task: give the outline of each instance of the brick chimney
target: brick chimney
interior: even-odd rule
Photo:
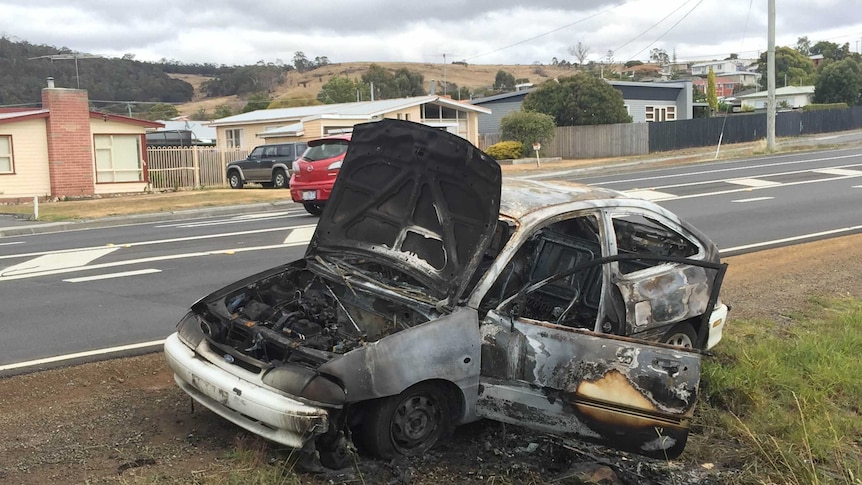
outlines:
[[[93,140],[91,132],[87,91],[83,90],[48,87],[42,90],[42,108],[51,111],[47,120],[47,130],[48,152],[51,195],[56,197],[94,194]]]

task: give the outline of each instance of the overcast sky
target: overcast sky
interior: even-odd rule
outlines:
[[[0,35],[15,40],[65,47],[79,52],[115,57],[131,52],[139,60],[174,59],[185,63],[252,64],[260,60],[291,62],[295,51],[302,51],[310,59],[324,55],[332,62],[369,61],[437,62],[463,60],[473,64],[515,64],[550,63],[553,58],[574,60],[568,49],[580,41],[591,49],[589,59],[600,60],[612,49],[615,62],[637,59],[647,61],[651,48],[661,48],[683,60],[723,59],[730,53],[753,58],[767,48],[767,0],[437,0],[428,2],[404,0],[270,0],[257,2],[238,0],[215,0],[191,2],[164,0],[133,2],[126,0],[0,0]],[[849,44],[852,51],[862,49],[862,0],[778,0],[777,4],[777,44],[794,46],[799,37]]]

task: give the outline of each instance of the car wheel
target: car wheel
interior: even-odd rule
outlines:
[[[687,322],[680,322],[672,327],[661,339],[661,342],[676,346],[687,348],[693,348],[697,340],[697,335],[692,325]]]
[[[310,214],[316,216],[320,216],[322,213],[324,205],[321,203],[303,203],[305,210]]]
[[[228,180],[229,184],[232,189],[239,189],[243,187],[243,181],[238,171],[233,170],[228,175]]]
[[[275,188],[279,189],[286,188],[288,184],[288,177],[283,169],[276,169],[273,174],[272,183]]]
[[[455,418],[452,414],[453,407],[448,393],[441,386],[429,383],[424,383],[413,386],[396,396],[384,398],[369,410],[363,423],[361,434],[362,442],[367,452],[380,457],[389,459],[399,455],[412,456],[422,454],[451,432]]]

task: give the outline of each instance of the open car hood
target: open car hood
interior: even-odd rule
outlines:
[[[499,212],[501,188],[501,170],[497,162],[461,137],[418,123],[386,119],[355,126],[350,144],[339,174],[305,256],[350,254],[369,259],[399,270],[416,279],[438,297],[454,301],[460,296],[475,270],[494,233]]]

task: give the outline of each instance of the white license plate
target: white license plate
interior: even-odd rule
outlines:
[[[316,191],[303,191],[302,194],[302,199],[305,200],[314,200],[318,197]]]

